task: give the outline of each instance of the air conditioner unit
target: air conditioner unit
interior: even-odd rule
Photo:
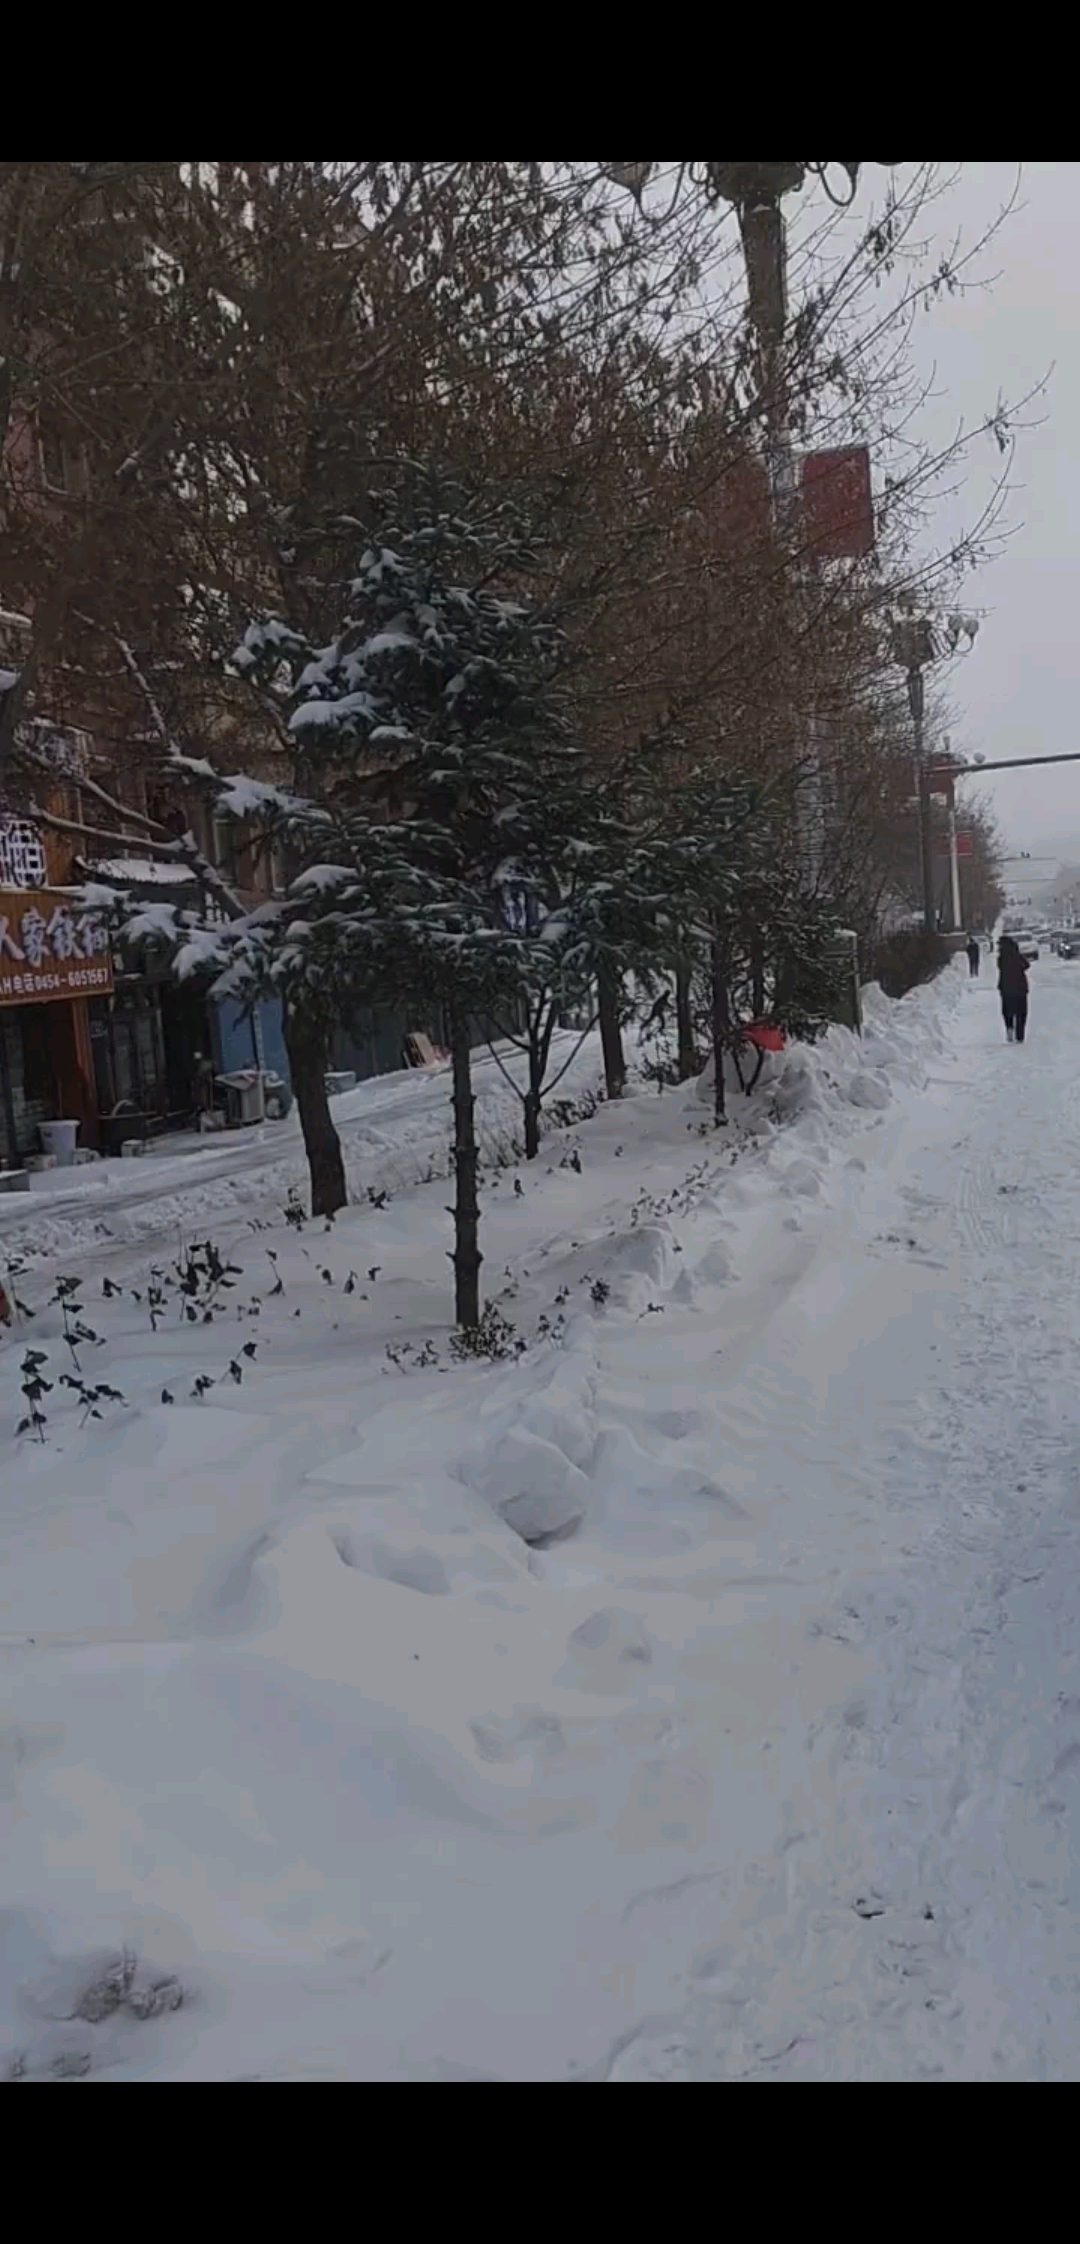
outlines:
[[[31,735],[35,752],[46,759],[59,776],[76,780],[89,777],[91,758],[91,735],[80,728],[58,724],[46,718],[27,719],[26,729]]]

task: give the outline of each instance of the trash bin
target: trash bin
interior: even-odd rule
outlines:
[[[78,1120],[62,1119],[49,1122],[42,1122],[38,1126],[44,1152],[55,1157],[57,1166],[64,1167],[73,1165],[79,1125]]]

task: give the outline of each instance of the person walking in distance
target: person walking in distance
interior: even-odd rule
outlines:
[[[1028,1011],[1028,967],[1033,961],[1023,955],[1013,937],[1004,935],[999,945],[999,962],[998,985],[1007,1040],[1023,1043],[1025,1039]]]
[[[971,978],[977,977],[980,970],[981,955],[979,943],[972,935],[968,940],[966,950],[969,963],[969,973]]]

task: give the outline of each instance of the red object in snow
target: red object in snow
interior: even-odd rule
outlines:
[[[763,1052],[769,1051],[778,1052],[786,1049],[786,1037],[783,1030],[767,1023],[754,1022],[747,1025],[743,1030],[744,1039],[754,1045]]]

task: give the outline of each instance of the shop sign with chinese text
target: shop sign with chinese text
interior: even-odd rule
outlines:
[[[113,971],[109,931],[99,915],[56,893],[37,890],[0,890],[0,1006],[107,995],[113,990]]]

